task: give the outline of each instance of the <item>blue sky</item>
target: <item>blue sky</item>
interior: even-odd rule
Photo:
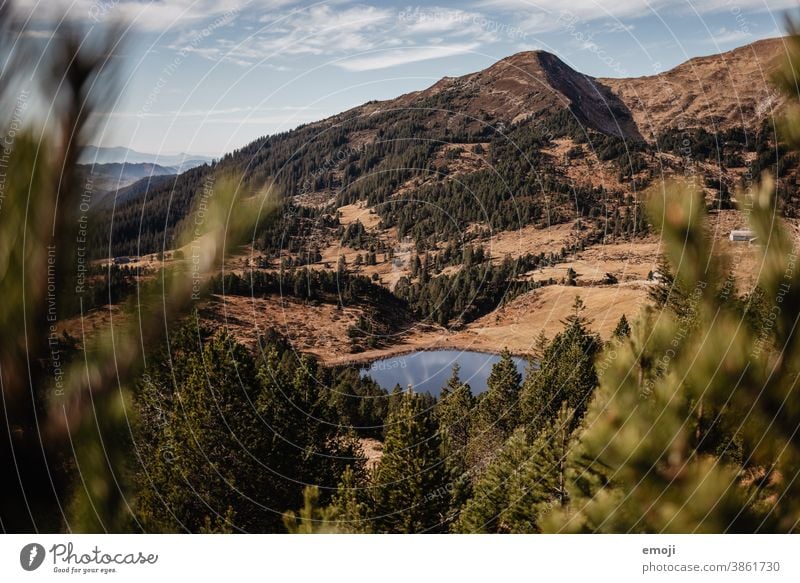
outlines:
[[[314,3],[283,0],[73,0],[65,4],[70,19],[97,30],[120,18],[126,22],[125,47],[119,58],[123,70],[121,98],[101,113],[103,131],[99,145],[121,145],[148,152],[185,152],[218,155],[241,146],[261,136],[293,128],[374,99],[385,99],[428,86],[444,76],[455,76],[483,69],[499,59],[520,51],[542,49],[555,53],[575,69],[591,75],[620,77],[647,75],[672,67],[694,56],[716,53],[782,33],[786,10],[799,6],[795,0],[569,0],[488,0],[428,3],[335,1]],[[46,39],[57,13],[58,0],[18,0],[20,14],[28,18],[27,36]]]

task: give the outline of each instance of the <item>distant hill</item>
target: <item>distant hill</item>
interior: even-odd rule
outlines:
[[[153,164],[172,168],[175,173],[181,173],[191,168],[212,162],[213,157],[183,153],[173,154],[157,154],[145,153],[122,147],[107,147],[87,146],[83,149],[79,163],[84,164],[106,164],[113,163],[136,164]]]
[[[128,186],[141,179],[150,177],[176,175],[179,171],[174,167],[169,167],[148,163],[106,163],[104,164],[82,164],[77,167],[86,175],[91,175],[93,187],[98,191],[108,192],[117,190]]]

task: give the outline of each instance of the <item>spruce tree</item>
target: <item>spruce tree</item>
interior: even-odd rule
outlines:
[[[347,466],[344,471],[336,493],[334,494],[330,507],[330,520],[334,522],[337,532],[344,533],[371,533],[372,525],[370,518],[372,508],[368,481],[363,472],[354,471],[351,466]]]
[[[678,184],[652,198],[653,224],[663,224],[667,254],[674,267],[677,285],[690,291],[692,324],[688,326],[685,313],[647,311],[636,326],[630,339],[616,348],[617,358],[603,376],[603,382],[586,420],[587,428],[571,456],[570,504],[546,519],[546,529],[553,532],[795,532],[800,521],[800,449],[795,438],[800,421],[800,406],[794,397],[800,348],[795,324],[800,315],[800,273],[796,269],[792,243],[782,227],[774,222],[775,202],[772,181],[766,180],[752,202],[751,224],[765,244],[759,284],[772,306],[774,321],[766,328],[762,321],[751,327],[738,302],[719,302],[719,292],[725,284],[726,262],[714,254],[705,221],[703,193]],[[708,410],[718,412],[717,424],[732,437],[721,447],[741,449],[741,455],[725,456],[706,445],[721,433],[706,423]],[[793,37],[793,49],[800,55],[800,43]]]
[[[555,422],[529,443],[524,428],[518,428],[498,452],[496,458],[489,466],[474,486],[474,494],[465,506],[453,528],[457,532],[480,533],[535,533],[541,531],[540,520],[555,505],[564,505],[567,500],[566,484],[568,455],[572,442],[573,412],[564,405],[560,410]]]
[[[594,359],[601,345],[599,337],[589,331],[583,313],[585,307],[580,297],[576,296],[573,306],[573,313],[564,320],[564,330],[556,335],[544,351],[538,369],[532,370],[526,379],[522,392],[522,414],[526,424],[535,432],[549,424],[557,415],[562,403],[566,402],[570,408],[574,410],[576,422],[581,419],[588,405],[597,382],[597,375],[594,364]]]
[[[376,532],[393,533],[413,533],[438,532],[443,530],[449,506],[449,484],[438,426],[432,411],[425,409],[423,399],[409,390],[403,396],[399,408],[389,416],[387,433],[380,462],[375,472],[374,497],[374,524]]]
[[[612,338],[618,340],[622,340],[630,335],[630,326],[626,317],[625,314],[622,314],[612,334]]]
[[[510,352],[505,348],[501,353],[499,361],[493,366],[487,382],[487,390],[481,397],[478,404],[478,415],[481,426],[485,429],[492,427],[498,430],[503,439],[508,438],[520,422],[519,415],[519,401],[522,376],[519,372]]]
[[[453,367],[452,375],[447,384],[442,390],[436,406],[436,413],[441,435],[449,480],[452,485],[451,492],[451,515],[457,512],[470,495],[470,476],[468,458],[468,451],[474,401],[469,385],[462,382],[459,376],[459,367],[456,363]]]

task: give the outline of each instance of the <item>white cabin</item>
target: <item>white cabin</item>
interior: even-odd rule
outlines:
[[[730,241],[744,241],[749,242],[753,241],[756,237],[756,233],[751,230],[734,230],[730,232],[729,237]]]

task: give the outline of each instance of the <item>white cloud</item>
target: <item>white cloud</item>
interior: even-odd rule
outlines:
[[[744,30],[732,30],[722,27],[710,36],[706,41],[707,43],[717,45],[717,44],[740,43],[744,41],[749,41],[754,39],[753,35],[750,31]]]
[[[112,22],[120,18],[134,26],[134,30],[165,34],[162,46],[174,51],[182,51],[215,62],[224,61],[244,67],[258,65],[286,71],[288,62],[280,57],[305,56],[328,56],[332,59],[384,49],[398,48],[379,57],[357,57],[341,63],[340,67],[353,71],[387,67],[452,55],[503,40],[522,41],[525,35],[522,30],[482,13],[453,8],[432,6],[402,9],[378,4],[361,4],[346,0],[303,6],[296,0],[51,0],[45,9],[42,0],[18,0],[20,13],[30,15],[37,35],[45,35],[60,14],[67,12],[69,19],[89,25]]]
[[[302,117],[318,115],[319,108],[302,106],[260,107],[244,106],[238,107],[199,109],[184,109],[142,113],[129,111],[101,112],[95,113],[96,116],[121,119],[130,118],[165,118],[169,119],[192,118],[201,118],[203,122],[218,123],[234,123],[242,119],[261,120],[278,120],[291,119],[298,116]],[[281,115],[263,116],[264,113],[278,113]],[[236,118],[226,117],[237,114]],[[241,114],[248,114],[243,118]]]
[[[327,5],[320,5],[281,16],[269,16],[261,19],[265,26],[254,38],[243,45],[245,49],[252,44],[256,45],[258,54],[279,52],[285,54],[322,54],[334,52],[360,51],[372,48],[381,31],[391,26],[394,13],[391,9],[378,8],[371,6],[356,6],[348,8],[338,8]]]
[[[463,44],[425,47],[412,47],[401,49],[394,49],[383,51],[371,56],[350,58],[336,63],[337,66],[349,71],[357,72],[387,68],[416,62],[452,56],[469,52],[478,48],[479,44],[472,43],[470,44]]]
[[[418,8],[401,10],[397,15],[400,24],[399,28],[404,35],[431,35],[464,36],[480,42],[494,42],[500,39],[503,32],[511,28],[504,23],[480,13],[448,8]]]
[[[797,0],[707,0],[616,0],[612,3],[601,0],[572,0],[567,3],[556,3],[551,0],[480,0],[477,5],[488,10],[512,13],[523,23],[522,27],[531,32],[544,32],[559,29],[567,17],[586,22],[604,19],[629,19],[658,14],[664,16],[677,13],[684,14],[692,13],[705,14],[734,9],[739,13],[778,12],[797,7]]]
[[[22,32],[22,35],[29,38],[40,39],[48,40],[53,38],[55,35],[54,31],[50,30],[39,30],[27,29]]]
[[[353,71],[378,69],[457,54],[507,38],[520,41],[524,36],[521,30],[478,13],[457,9],[433,7],[406,9],[401,10],[367,5],[330,5],[326,4],[292,10],[284,13],[272,13],[259,19],[263,27],[255,31],[238,29],[236,37],[214,38],[210,44],[194,50],[197,54],[213,60],[225,59],[238,64],[257,64],[281,62],[281,56],[325,56],[334,61],[340,57],[352,56],[337,63],[339,67]],[[360,55],[379,50],[387,51],[380,55],[365,57]]]
[[[250,8],[274,9],[284,7],[296,0],[16,0],[17,12],[26,16],[30,15],[32,21],[42,23],[55,23],[65,14],[71,20],[89,25],[113,22],[118,19],[131,23],[138,29],[155,32],[174,30],[181,30],[188,27],[197,26],[225,15],[235,17],[243,11]]]

